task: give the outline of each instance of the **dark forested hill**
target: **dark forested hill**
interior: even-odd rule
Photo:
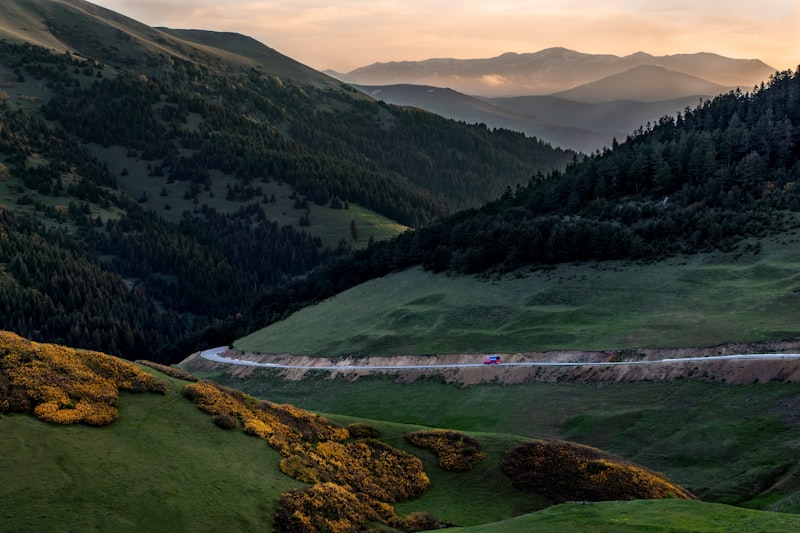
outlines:
[[[446,216],[499,197],[507,187],[528,182],[530,176],[563,168],[575,155],[519,134],[446,120],[432,114],[382,104],[251,39],[234,34],[152,28],[81,0],[8,0],[0,5],[0,314],[0,327],[36,339],[131,356],[167,359],[200,343],[221,343],[245,322],[254,300],[272,288],[336,256],[348,257],[350,244],[345,238],[335,250],[308,229],[319,210],[344,210],[352,205],[417,229]]]
[[[716,249],[727,250],[739,245],[746,253],[759,253],[757,238],[796,223],[790,213],[800,211],[800,72],[776,72],[768,83],[750,93],[730,92],[673,117],[667,117],[636,131],[624,142],[571,165],[565,170],[537,176],[528,184],[513,191],[510,187],[502,198],[479,209],[467,210],[415,232],[357,253],[355,258],[317,272],[302,282],[287,287],[262,302],[255,328],[277,319],[301,305],[300,300],[312,301],[329,295],[329,291],[356,284],[397,269],[419,264],[430,270],[475,274],[502,273],[563,262],[618,259],[649,260]]]

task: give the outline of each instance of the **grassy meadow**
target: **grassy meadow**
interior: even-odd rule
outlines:
[[[552,507],[537,513],[523,516],[497,523],[450,530],[454,533],[523,533],[533,531],[544,533],[593,533],[604,532],[623,533],[627,532],[674,533],[714,533],[791,532],[800,528],[800,517],[788,514],[770,513],[734,508],[728,506],[681,500],[664,501],[641,500],[625,502],[607,502],[586,504],[568,503]]]
[[[623,383],[602,385],[529,383],[517,385],[486,384],[462,387],[431,378],[405,384],[388,375],[365,377],[352,382],[343,378],[329,379],[324,372],[303,381],[282,381],[278,371],[261,369],[246,378],[233,378],[228,375],[213,375],[215,380],[276,402],[291,403],[313,411],[437,428],[447,428],[500,439],[560,438],[594,446],[664,474],[705,500],[783,512],[800,512],[800,484],[794,481],[800,461],[800,431],[795,414],[800,408],[800,385],[771,383],[734,386],[685,380],[666,383]],[[336,421],[340,415],[326,414]]]
[[[107,427],[57,426],[42,422],[28,415],[0,415],[0,469],[3,473],[0,489],[0,530],[13,532],[68,531],[245,531],[270,530],[281,492],[304,485],[280,473],[278,453],[261,440],[217,428],[209,417],[180,395],[178,388],[165,395],[124,393],[121,398],[119,419]]]
[[[712,346],[719,343],[765,341],[797,337],[800,331],[795,312],[800,304],[800,248],[796,231],[763,240],[758,255],[744,242],[738,251],[673,258],[653,264],[610,262],[558,266],[517,276],[487,279],[439,274],[413,269],[367,282],[233,343],[238,350],[266,353],[285,352],[315,356],[428,354],[539,351],[570,349],[596,350],[653,347]]]

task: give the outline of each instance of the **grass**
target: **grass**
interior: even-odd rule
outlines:
[[[791,532],[800,529],[800,517],[794,515],[754,511],[717,504],[679,500],[668,501],[641,500],[626,502],[608,502],[587,504],[571,503],[555,506],[536,513],[492,524],[450,530],[456,533],[510,533],[534,531],[544,533],[560,533],[567,531],[574,533],[674,532],[713,533]]]
[[[438,461],[433,453],[410,445],[402,436],[406,433],[430,428],[414,424],[404,424],[332,414],[323,414],[328,418],[344,426],[354,422],[363,422],[378,429],[381,433],[380,440],[419,457],[423,460],[425,471],[431,479],[431,485],[421,497],[410,501],[394,504],[398,514],[405,515],[414,512],[429,512],[441,521],[462,526],[483,524],[538,510],[552,504],[546,497],[522,492],[513,488],[509,479],[500,471],[500,460],[507,449],[526,440],[521,436],[487,433],[469,433],[480,441],[486,452],[486,456],[472,471],[456,473],[445,471],[438,466]],[[487,505],[475,505],[475,502],[486,502]]]
[[[326,378],[324,374],[298,382],[283,381],[275,370],[259,370],[245,379],[216,374],[216,380],[273,401],[291,403],[310,410],[378,420],[479,433],[510,434],[528,438],[560,438],[594,446],[664,474],[706,500],[788,512],[800,512],[800,485],[786,482],[780,490],[768,491],[776,483],[797,476],[800,459],[800,433],[795,414],[800,408],[800,385],[780,383],[740,385],[710,384],[687,380],[664,383],[621,383],[604,385],[531,383],[516,385],[485,384],[462,388],[431,379],[402,384],[389,375],[366,377],[353,381]]]
[[[754,342],[797,337],[800,333],[795,311],[800,303],[800,248],[795,232],[763,240],[761,255],[713,253],[669,260],[653,264],[637,264],[613,262],[561,266],[516,277],[489,280],[463,276],[449,276],[412,269],[360,285],[235,342],[236,349],[266,353],[295,353],[316,356],[348,354],[382,355],[507,352],[583,349],[593,350],[656,347],[706,346],[730,342]]]
[[[178,392],[172,391],[167,396],[122,394],[119,420],[107,427],[51,426],[26,415],[0,416],[0,470],[4,473],[0,487],[0,522],[4,531],[228,531],[270,530],[280,493],[303,485],[282,474],[278,468],[279,455],[261,440],[244,436],[241,432],[223,431]]]

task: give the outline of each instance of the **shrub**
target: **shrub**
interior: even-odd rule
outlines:
[[[142,392],[146,391],[164,393],[168,390],[166,384],[129,362],[97,352],[76,350],[51,344],[42,344],[29,341],[10,332],[0,331],[0,411],[30,412],[43,421],[59,424],[85,423],[91,425],[105,425],[114,421],[118,415],[119,390]]]
[[[536,492],[559,502],[580,500],[597,501],[668,498],[693,499],[692,494],[663,476],[595,448],[563,441],[534,441],[519,445],[506,452],[501,464],[502,470],[511,480],[515,488]]]
[[[455,527],[451,524],[442,523],[431,514],[424,512],[416,512],[404,517],[396,520],[392,525],[407,533],[411,533],[449,528],[450,527]]]
[[[373,439],[363,439],[345,443],[351,432],[330,422],[325,418],[290,405],[280,405],[264,401],[258,402],[252,397],[208,381],[186,384],[183,394],[205,412],[220,417],[228,417],[241,422],[245,433],[264,439],[283,456],[280,466],[284,473],[300,481],[315,484],[311,489],[284,494],[274,531],[357,531],[369,520],[378,520],[387,525],[400,520],[387,502],[395,502],[419,496],[431,484],[419,458]],[[421,520],[411,519],[408,527]]]
[[[424,473],[422,462],[419,458],[376,440],[360,440],[352,443],[325,442],[320,443],[314,448],[307,446],[281,461],[281,468],[284,473],[304,482],[334,482],[348,485],[359,491],[381,500],[389,502],[398,502],[418,496],[427,489],[430,483],[428,476]]]
[[[349,438],[349,432],[319,415],[298,408],[292,405],[286,404],[281,405],[266,401],[256,403],[256,408],[272,415],[285,425],[291,427],[302,435],[303,440],[314,442],[319,442],[331,440],[336,441],[343,441]]]
[[[320,532],[343,533],[362,531],[368,521],[381,519],[368,504],[352,492],[341,486],[333,483],[322,483],[307,489],[290,491],[283,494],[280,500],[272,531],[284,533],[311,533]]]
[[[215,425],[223,429],[228,430],[232,430],[237,428],[238,424],[237,420],[233,417],[225,414],[221,414],[213,417],[212,420]]]
[[[469,471],[485,457],[485,452],[479,441],[474,438],[455,431],[447,430],[435,430],[431,431],[421,431],[404,434],[405,439],[414,446],[430,450],[437,456],[440,467],[445,470],[455,472]]]
[[[375,428],[367,424],[361,423],[353,423],[347,426],[347,428],[351,437],[356,438],[364,439],[365,438],[371,438],[376,439],[380,437],[380,432]]]

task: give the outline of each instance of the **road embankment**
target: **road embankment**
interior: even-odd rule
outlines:
[[[724,345],[704,348],[653,349],[610,351],[583,351],[577,350],[500,354],[502,365],[483,365],[484,354],[455,354],[422,356],[321,358],[286,354],[255,354],[220,348],[193,354],[181,363],[181,367],[192,372],[215,371],[222,370],[234,377],[248,377],[261,368],[271,369],[287,380],[301,380],[324,371],[328,376],[354,379],[377,372],[395,375],[398,382],[412,382],[425,377],[437,376],[447,382],[464,385],[493,382],[507,384],[534,382],[614,383],[618,382],[666,381],[688,379],[736,384],[776,382],[800,383],[800,340],[769,343]]]

